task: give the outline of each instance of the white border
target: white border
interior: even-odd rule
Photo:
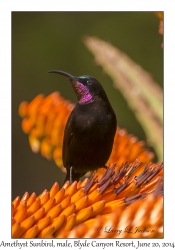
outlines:
[[[101,0],[97,1],[92,0],[84,1],[77,1],[73,0],[65,1],[53,0],[47,1],[39,1],[35,0],[25,1],[6,0],[0,2],[0,198],[0,241],[5,240],[11,241],[11,231],[10,233],[11,223],[10,217],[11,209],[11,154],[11,11],[60,11],[64,10],[71,11],[150,11],[165,11],[165,36],[164,40],[165,46],[164,55],[165,63],[164,72],[165,76],[164,87],[165,96],[164,107],[164,120],[165,128],[164,139],[165,181],[165,239],[161,240],[150,240],[150,242],[173,242],[175,232],[174,228],[175,218],[174,185],[175,187],[175,163],[174,165],[175,145],[174,141],[175,133],[175,113],[174,109],[175,91],[175,59],[174,55],[175,47],[175,32],[174,5],[173,1],[154,1],[150,0],[144,1],[105,1]],[[121,242],[129,242],[132,240],[121,240]],[[102,242],[106,240],[101,240]]]

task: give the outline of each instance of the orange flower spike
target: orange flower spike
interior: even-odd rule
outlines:
[[[14,221],[18,221],[21,222],[26,218],[27,210],[26,201],[25,201],[19,205],[14,213],[14,218],[13,216]]]
[[[55,229],[55,227],[51,225],[41,231],[39,235],[38,234],[37,238],[47,238],[51,237],[51,236],[53,233]]]
[[[92,206],[88,206],[90,207],[87,207],[83,209],[78,212],[77,211],[76,218],[76,225],[77,225],[86,220],[90,217],[93,211],[93,207]]]
[[[58,216],[61,210],[61,205],[59,204],[55,206],[44,215],[46,216],[50,216],[51,218],[52,219],[53,219]]]
[[[43,206],[45,209],[45,213],[47,213],[55,204],[55,198],[53,197],[49,199]]]
[[[12,203],[14,207],[14,210],[17,208],[20,203],[20,197],[18,195],[13,201]]]
[[[24,220],[21,224],[20,230],[18,234],[18,238],[22,237],[20,236],[22,235],[29,229],[32,227],[35,222],[35,218],[34,215],[31,215],[31,216]]]
[[[102,201],[99,201],[92,205],[93,209],[91,216],[92,217],[93,217],[99,214],[103,209],[105,205],[105,200],[100,200]]]
[[[76,207],[75,204],[72,204],[66,208],[62,211],[60,215],[64,214],[66,218],[70,215],[75,212]]]
[[[35,225],[34,226],[26,231],[21,237],[22,238],[36,238],[36,236],[37,236],[39,232],[38,227],[39,226]]]
[[[60,203],[61,205],[62,211],[66,208],[67,208],[71,201],[71,198],[72,197],[68,196]]]
[[[50,190],[50,198],[55,196],[59,190],[59,186],[58,182],[55,182],[51,189]]]
[[[98,187],[97,189],[96,189],[91,193],[88,195],[88,202],[87,206],[89,206],[94,203],[98,201],[101,197],[101,194]]]
[[[36,194],[34,191],[30,196],[28,200],[27,201],[27,209],[29,207],[35,202],[36,198]]]
[[[71,198],[71,203],[75,203],[84,196],[85,196],[84,188],[82,188],[78,190]]]
[[[118,199],[120,200],[116,200],[106,203],[101,213],[99,214],[105,214],[110,213],[114,211],[116,210],[114,209],[118,209],[117,208],[125,206],[124,200],[122,199]]]
[[[60,189],[56,194],[54,197],[55,199],[55,204],[58,204],[64,199],[65,189]]]
[[[21,222],[17,221],[12,225],[12,238],[17,238],[18,236],[18,234],[20,230],[20,223]]]
[[[51,217],[50,216],[46,216],[48,217],[45,217],[39,220],[36,224],[38,227],[39,233],[41,231],[48,226],[51,221]]]
[[[26,201],[26,203],[29,198],[29,193],[27,192],[26,191],[22,198],[20,203],[24,202],[25,201]]]
[[[28,217],[33,214],[41,207],[41,203],[39,199],[37,200],[27,209],[27,213],[26,217]]]
[[[86,207],[88,199],[88,196],[84,195],[86,196],[81,197],[75,204],[76,208],[76,212]]]
[[[39,209],[33,214],[35,218],[35,222],[39,221],[43,216],[45,212],[45,208],[43,207],[42,207]]]

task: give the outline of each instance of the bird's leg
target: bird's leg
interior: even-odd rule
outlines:
[[[71,165],[70,170],[70,184],[72,184],[73,180],[72,175],[73,171],[73,167]]]

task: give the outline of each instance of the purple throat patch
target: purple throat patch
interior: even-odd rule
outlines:
[[[92,96],[89,92],[89,89],[81,83],[79,82],[77,82],[76,86],[75,84],[75,88],[77,95],[79,104],[85,104],[92,103],[94,101]]]

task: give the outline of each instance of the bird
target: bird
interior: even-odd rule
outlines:
[[[66,124],[64,132],[62,154],[63,164],[67,171],[66,177],[64,183],[68,180],[71,182],[77,181],[88,172],[96,170],[101,167],[106,168],[106,164],[110,156],[112,149],[117,128],[117,120],[116,115],[100,82],[92,76],[84,75],[77,77],[60,70],[51,70],[47,73],[55,73],[66,77],[70,82],[77,97],[78,101],[69,116]]]

